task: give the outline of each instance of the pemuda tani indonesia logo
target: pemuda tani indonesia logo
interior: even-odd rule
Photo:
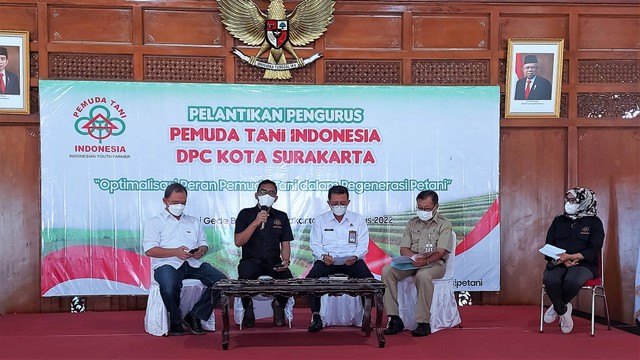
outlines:
[[[78,105],[73,113],[73,117],[76,119],[74,123],[74,130],[87,142],[84,144],[78,144],[74,145],[74,153],[69,156],[73,158],[129,158],[129,155],[125,155],[127,151],[124,145],[105,144],[106,141],[115,139],[126,131],[126,124],[125,120],[127,116],[125,109],[116,101],[104,97],[96,96],[85,100]]]

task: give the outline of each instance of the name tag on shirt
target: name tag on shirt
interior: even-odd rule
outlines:
[[[356,244],[357,242],[357,232],[354,230],[350,230],[349,232],[348,239],[348,243],[352,244]]]
[[[324,229],[324,231],[333,231],[335,230],[331,228],[328,228]]]

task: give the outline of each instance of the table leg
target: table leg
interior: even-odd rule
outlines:
[[[376,323],[375,327],[378,341],[380,348],[384,348],[385,344],[385,340],[383,331],[382,327],[383,307],[384,307],[383,302],[383,295],[384,289],[383,291],[376,292],[375,296],[376,312]]]
[[[363,294],[364,300],[364,305],[363,328],[364,333],[365,331],[365,336],[369,338],[371,331],[371,314],[372,302],[373,298],[372,294],[365,294],[364,296]]]
[[[228,350],[229,342],[229,300],[226,294],[222,291],[220,300],[222,311],[223,326],[222,335],[222,344],[223,350]]]

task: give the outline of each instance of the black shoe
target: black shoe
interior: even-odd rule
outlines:
[[[191,315],[191,313],[187,313],[187,314],[183,320],[183,324],[190,330],[192,334],[197,335],[203,335],[206,333],[203,329],[201,324],[200,319],[197,318]]]
[[[253,302],[250,298],[248,303],[244,308],[244,314],[242,322],[242,327],[245,328],[250,328],[255,326],[255,318],[253,306]]]
[[[171,324],[168,332],[168,336],[180,336],[184,335],[183,327],[181,323],[176,323],[178,324]]]
[[[321,317],[319,314],[314,314],[313,316],[311,325],[308,327],[308,331],[311,332],[318,332],[322,330],[323,329],[323,325]]]
[[[271,304],[273,311],[273,321],[275,326],[280,327],[284,326],[285,324],[285,319],[284,308],[282,307],[277,299],[274,299]]]
[[[431,332],[430,324],[428,323],[418,323],[418,325],[416,329],[411,332],[412,335],[417,337],[426,336],[430,334]]]
[[[392,315],[388,324],[386,329],[382,332],[386,335],[394,335],[399,333],[403,331],[404,329],[404,324],[402,320],[399,316],[393,315]]]

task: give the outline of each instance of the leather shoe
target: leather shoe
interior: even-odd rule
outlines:
[[[187,313],[187,314],[183,320],[183,324],[190,330],[192,334],[197,335],[203,335],[206,333],[203,329],[201,324],[200,319],[197,318],[191,315],[191,313]]]
[[[255,326],[255,316],[253,307],[253,303],[251,299],[250,298],[248,303],[244,308],[244,314],[242,322],[242,327],[245,328],[250,328]]]
[[[411,332],[412,335],[417,337],[426,336],[430,334],[431,332],[430,324],[428,323],[418,323],[418,325],[416,329]]]
[[[180,336],[184,335],[183,327],[181,323],[177,323],[179,324],[171,324],[168,332],[168,336]]]
[[[394,335],[399,333],[403,331],[404,329],[404,324],[402,320],[399,316],[393,315],[394,316],[390,316],[390,320],[387,327],[383,332],[386,335]]]
[[[285,319],[284,308],[282,307],[277,299],[274,299],[271,304],[273,311],[273,322],[275,326],[280,327],[284,326],[285,324]]]
[[[318,332],[322,330],[323,329],[323,325],[321,317],[319,314],[314,314],[313,316],[311,325],[308,327],[308,331],[311,332]]]

